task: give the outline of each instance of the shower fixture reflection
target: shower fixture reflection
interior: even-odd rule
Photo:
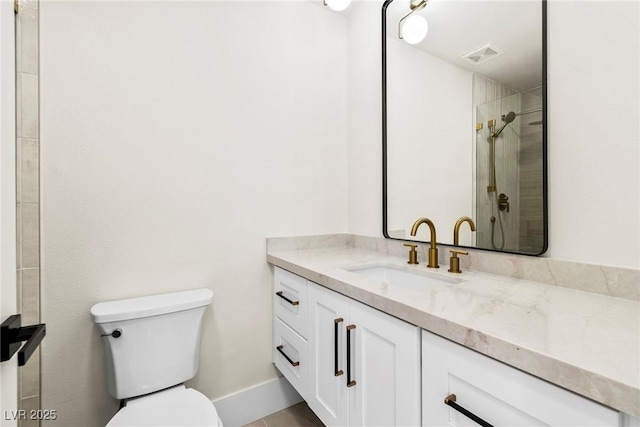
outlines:
[[[497,192],[496,157],[496,140],[506,127],[506,126],[514,121],[517,115],[515,112],[511,111],[505,115],[502,115],[503,124],[498,131],[495,132],[496,120],[489,120],[488,125],[490,132],[491,152],[490,175],[491,182],[487,189],[487,191],[494,200],[495,205],[498,209],[497,215],[492,215],[490,219],[491,223],[491,245],[493,249],[504,249],[505,242],[504,229],[500,211],[504,211],[506,205],[508,213],[508,203],[504,204],[508,198],[503,192],[496,198]],[[498,247],[495,242],[495,232],[496,216],[500,229],[501,242]]]
[[[514,122],[512,121],[516,118],[516,114],[512,111],[507,114],[502,116],[502,120],[505,122],[501,128],[496,132],[493,132],[493,128],[492,131],[491,137],[496,139],[509,123]],[[491,121],[493,122],[493,126],[495,126],[495,121]]]
[[[491,164],[490,183],[487,188],[487,192],[492,193],[496,193],[496,182],[495,159],[496,155],[495,144],[496,140],[506,127],[509,124],[514,121],[516,117],[516,113],[512,111],[502,116],[502,120],[505,122],[498,131],[495,131],[496,121],[495,119],[489,120],[487,124],[489,128],[490,132],[491,152]]]

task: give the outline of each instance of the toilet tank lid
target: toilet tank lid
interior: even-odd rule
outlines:
[[[187,291],[161,294],[106,302],[95,304],[90,310],[92,319],[94,323],[105,323],[153,316],[195,308],[211,304],[213,296],[213,292],[209,289],[202,288]]]

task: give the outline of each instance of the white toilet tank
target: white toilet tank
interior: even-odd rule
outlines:
[[[91,308],[92,321],[98,325],[104,337],[108,388],[111,395],[117,399],[125,399],[150,393],[182,383],[194,377],[199,367],[199,355],[202,317],[206,307],[212,303],[213,292],[207,288],[99,303]]]

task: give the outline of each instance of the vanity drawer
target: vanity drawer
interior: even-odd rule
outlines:
[[[438,336],[423,330],[422,335],[422,410],[423,426],[451,426],[474,425],[463,413],[443,403],[446,396],[454,395],[453,402],[494,426],[516,425],[521,426],[619,426],[621,422],[621,413],[583,397]]]
[[[306,399],[307,395],[308,373],[307,341],[290,328],[278,318],[274,318],[274,349],[273,358],[275,365],[285,377],[294,387],[302,397]]]
[[[278,317],[304,338],[306,338],[307,328],[307,281],[303,278],[285,270],[276,267],[274,270],[274,315]]]

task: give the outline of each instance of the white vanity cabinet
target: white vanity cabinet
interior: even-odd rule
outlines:
[[[301,319],[281,296],[274,295],[274,362],[326,426],[420,426],[420,329],[414,326],[276,267],[275,272],[276,292],[285,287],[283,295],[301,305],[306,314],[306,321]],[[286,357],[276,349],[282,344]],[[298,300],[289,297],[293,294],[302,297]]]
[[[370,426],[374,425],[393,426],[416,426],[420,424],[420,332],[419,328],[310,282],[308,288],[309,318],[308,322],[309,391],[306,401],[326,426]]]
[[[640,427],[640,420],[583,397],[363,304],[287,271],[274,267],[274,363],[326,426],[475,426],[479,425],[504,426],[601,426]],[[453,405],[444,404],[448,396]]]
[[[478,425],[460,412],[444,403],[446,397],[455,393],[457,404],[494,426],[619,426],[623,424],[623,415],[616,411],[549,383],[429,332],[422,330],[422,426],[474,426]]]

